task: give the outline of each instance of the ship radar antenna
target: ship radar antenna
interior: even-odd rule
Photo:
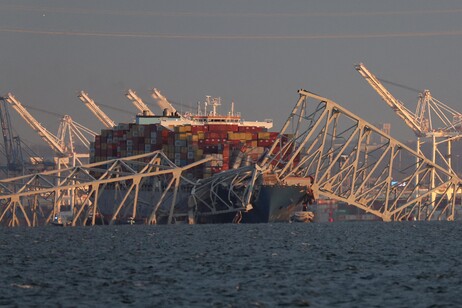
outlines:
[[[215,116],[217,115],[216,108],[221,105],[221,98],[219,97],[217,98],[213,98],[212,102],[211,103],[211,104],[213,108],[213,110],[212,115]]]

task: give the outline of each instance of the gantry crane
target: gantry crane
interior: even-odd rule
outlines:
[[[415,113],[411,111],[403,105],[404,104],[394,97],[382,84],[377,77],[372,74],[361,62],[354,67],[381,97],[395,112],[414,132],[419,137],[452,137],[460,134],[462,130],[460,126],[462,119],[462,114],[450,107],[432,97],[429,90],[425,90],[419,94],[419,99]],[[437,118],[438,122],[433,120],[433,113]]]
[[[76,163],[82,164],[81,158],[89,158],[89,153],[77,153],[73,143],[78,140],[88,149],[90,143],[83,133],[88,134],[94,137],[96,133],[76,122],[74,122],[70,116],[66,115],[62,118],[58,132],[58,136],[54,135],[41,125],[11,93],[8,93],[4,98],[5,101],[11,105],[28,124],[50,147],[57,155],[57,163],[59,168],[61,164],[68,165],[69,163],[69,159],[72,159],[72,165],[76,165]]]
[[[21,174],[24,170],[24,162],[22,153],[20,140],[18,136],[13,136],[12,127],[10,117],[6,103],[4,99],[2,99],[0,105],[0,118],[4,143],[5,153],[7,165],[7,175],[9,176],[11,171],[14,174],[19,172]]]
[[[462,114],[453,109],[432,97],[429,90],[425,90],[419,94],[419,98],[415,114],[406,108],[403,104],[387,91],[385,87],[380,82],[361,62],[355,68],[381,97],[409,127],[413,130],[417,137],[416,148],[417,152],[422,154],[422,143],[421,138],[425,138],[430,140],[431,148],[431,159],[432,163],[441,165],[448,169],[451,173],[455,173],[452,166],[452,142],[462,137],[462,128],[461,126]],[[431,187],[434,188],[437,182],[435,169],[431,170]],[[446,156],[439,150],[438,146],[446,142]],[[436,198],[436,192],[432,192],[431,198],[434,202]],[[417,186],[420,180],[417,175],[415,179]],[[435,114],[435,122],[432,114]],[[416,194],[419,194],[417,189]]]
[[[155,115],[150,109],[136,93],[134,90],[130,89],[129,89],[126,94],[126,96],[143,115],[151,116]]]
[[[421,153],[421,142],[420,138],[427,138],[432,140],[432,161],[435,162],[437,153],[439,154],[443,164],[452,170],[451,153],[451,142],[462,137],[462,114],[450,107],[432,97],[429,90],[424,90],[420,95],[415,113],[409,110],[384,87],[377,77],[372,74],[361,62],[355,68],[371,86],[405,123],[409,127],[413,130],[417,137],[417,151]],[[438,144],[447,143],[447,153],[446,158],[438,149]]]
[[[112,128],[116,126],[116,123],[103,112],[99,107],[88,95],[88,93],[81,91],[78,96],[78,97],[90,110],[103,124],[106,128]]]
[[[51,166],[50,162],[45,161],[45,158],[39,155],[32,150],[27,143],[22,140],[19,135],[14,135],[9,112],[7,107],[7,103],[4,98],[0,98],[0,120],[2,128],[2,132],[4,143],[4,152],[2,148],[2,153],[6,159],[6,168],[3,169],[7,177],[16,176],[19,174],[23,174],[33,172],[33,173],[45,170],[48,164]]]

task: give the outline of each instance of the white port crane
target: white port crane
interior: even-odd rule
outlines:
[[[151,96],[155,99],[157,103],[162,110],[166,110],[169,114],[173,114],[177,113],[177,111],[172,105],[166,98],[166,97],[162,95],[158,89],[154,88],[153,88]]]
[[[24,171],[24,161],[22,153],[21,143],[19,137],[20,136],[14,136],[10,117],[7,106],[7,104],[3,98],[0,103],[0,120],[4,142],[5,155],[7,164],[6,172],[9,177],[11,171],[12,174]]]
[[[419,96],[417,107],[415,112],[410,111],[404,104],[394,97],[382,84],[377,77],[372,74],[361,62],[354,67],[381,97],[395,112],[414,132],[419,137],[452,137],[460,135],[462,131],[461,125],[462,121],[462,114],[450,107],[432,97],[429,90],[424,90]]]
[[[100,109],[98,105],[89,97],[88,93],[84,92],[85,91],[80,91],[78,97],[90,110],[102,123],[106,128],[112,128],[116,126],[116,123]]]
[[[150,109],[136,93],[134,90],[130,89],[129,89],[125,95],[143,115],[153,116],[155,115]]]
[[[431,159],[433,163],[437,163],[447,168],[450,172],[455,173],[452,167],[452,142],[462,137],[462,114],[452,108],[433,98],[429,90],[425,90],[419,94],[419,98],[415,114],[403,105],[403,103],[396,99],[381,83],[378,78],[371,73],[361,62],[354,67],[381,97],[409,127],[413,130],[417,137],[417,142],[416,149],[418,153],[422,153],[422,145],[421,138],[431,139]],[[447,143],[446,155],[438,149],[439,144]],[[432,188],[436,180],[434,171],[432,171]],[[435,199],[434,193],[431,199]],[[417,183],[420,179],[416,177]]]
[[[364,65],[361,63],[355,66],[355,68],[381,97],[409,127],[413,130],[417,137],[417,151],[421,152],[421,137],[431,139],[432,143],[432,159],[435,163],[437,152],[442,161],[441,164],[446,166],[452,170],[451,153],[451,143],[456,140],[462,138],[462,113],[457,111],[432,97],[429,90],[424,90],[420,95],[415,113],[406,108],[403,103],[396,99]],[[444,156],[438,149],[438,144],[447,143],[447,152]]]
[[[57,155],[58,165],[58,169],[60,164],[68,165],[69,158],[72,158],[72,165],[75,166],[77,161],[80,164],[82,164],[81,158],[87,158],[89,157],[88,153],[77,153],[74,144],[77,140],[88,149],[91,142],[85,136],[85,134],[95,137],[96,133],[76,122],[75,123],[69,115],[63,116],[59,127],[57,136],[50,132],[44,127],[33,117],[13,94],[9,93],[4,98],[4,100],[11,105],[28,124],[50,147]]]

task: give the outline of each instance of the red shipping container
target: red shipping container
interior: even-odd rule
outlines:
[[[217,144],[217,140],[212,138],[207,138],[204,140],[204,144],[207,145],[213,145]]]
[[[246,132],[246,127],[244,126],[239,126],[238,128],[238,132]]]
[[[239,127],[240,126],[236,125],[232,124],[234,125],[227,125],[227,131],[234,132],[238,132]]]
[[[192,125],[191,128],[191,133],[193,134],[197,134],[199,132],[204,132],[205,129],[203,125]]]
[[[162,136],[162,138],[167,138],[169,135],[170,131],[166,130],[162,130],[161,134]]]
[[[212,138],[216,139],[219,138],[220,134],[219,136],[219,133],[215,132],[209,132],[205,135],[207,139],[208,138]]]

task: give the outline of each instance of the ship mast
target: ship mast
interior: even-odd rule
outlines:
[[[212,110],[211,115],[213,116],[217,116],[217,107],[220,106],[221,106],[221,98],[219,97],[217,98],[213,98],[209,95],[206,96],[206,101],[204,102],[205,110],[205,115],[207,115],[207,107],[208,105],[212,106]]]

